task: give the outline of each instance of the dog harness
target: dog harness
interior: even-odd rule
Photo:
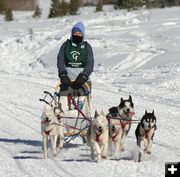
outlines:
[[[126,126],[127,125],[129,125],[127,124],[131,125],[131,120],[129,120],[125,122],[124,123],[121,119],[120,122],[123,130]]]
[[[132,120],[131,119],[127,120],[126,118],[128,117],[129,118],[128,116],[127,117],[123,117],[119,114],[114,114],[114,115],[110,113],[110,114],[107,115],[107,118],[109,118],[108,121],[108,123],[111,118],[115,118],[116,120],[116,118],[120,120],[120,124],[123,129],[127,126],[125,125],[129,125],[127,124],[131,125]],[[135,115],[135,112],[130,112],[128,115],[131,116]],[[118,116],[120,117],[117,117]]]
[[[100,143],[99,142],[99,138],[101,134],[100,132],[97,132],[97,128],[95,124],[93,127],[94,131],[95,129],[96,139],[95,138],[96,142]]]
[[[53,126],[50,130],[46,130],[45,128],[44,133],[48,136],[54,127]],[[41,124],[48,125],[46,124],[50,123],[50,121],[46,119],[40,123],[43,123]],[[61,126],[59,125],[61,124],[55,123],[54,123],[49,126],[56,125]],[[60,119],[62,118],[58,118],[58,120]],[[48,127],[47,126],[47,128],[48,128]]]
[[[148,130],[145,130],[144,125],[145,124],[141,124],[142,128],[143,127],[145,134],[145,138],[148,138],[148,134],[150,131],[150,129],[151,131],[154,127],[156,131],[156,125],[155,125]]]
[[[112,140],[115,141],[115,137],[116,138],[118,134],[114,134],[116,135],[112,136]]]
[[[45,131],[44,129],[44,133],[48,136],[50,133],[52,129],[48,131]]]

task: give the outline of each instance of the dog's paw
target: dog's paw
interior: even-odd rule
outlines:
[[[124,144],[122,142],[120,146],[120,151],[124,152],[125,151]]]
[[[138,162],[142,162],[143,156],[142,158],[142,153],[140,151],[138,154]]]
[[[98,155],[97,158],[97,162],[101,162],[102,160],[101,155]]]
[[[101,156],[102,159],[107,159],[107,156],[103,156],[105,155]]]
[[[52,159],[56,158],[57,154],[53,154],[52,157]]]
[[[44,159],[47,159],[48,157],[47,153],[46,155],[45,153],[43,156]]]
[[[59,148],[61,151],[64,147],[63,146],[59,146]]]
[[[53,158],[55,158],[57,156],[57,152],[54,150],[52,153]]]
[[[147,150],[145,147],[144,152],[144,153],[149,154],[151,154],[151,150]]]
[[[122,146],[121,151],[124,152],[125,150],[124,146],[123,148]]]
[[[91,162],[95,161],[95,157],[93,156],[91,156],[90,161],[93,161]]]
[[[147,154],[151,154],[151,151],[146,151]]]

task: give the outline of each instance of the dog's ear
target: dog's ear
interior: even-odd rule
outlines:
[[[121,98],[120,100],[120,104],[122,102],[124,102],[123,98]]]
[[[98,110],[95,110],[95,114],[94,116],[96,119],[99,115],[97,111]]]
[[[129,96],[129,100],[132,104],[132,98],[130,94]]]
[[[119,107],[123,107],[125,104],[124,100],[122,99],[124,98],[121,98]]]
[[[154,114],[154,109],[152,112],[153,116]]]
[[[101,115],[104,116],[105,116],[105,114],[103,110],[101,110]]]
[[[58,108],[60,107],[54,107],[54,114],[58,114],[57,115],[61,113],[60,109]]]
[[[46,113],[48,113],[51,109],[52,111],[52,107],[46,104],[45,104],[43,108],[43,112]]]
[[[147,110],[145,110],[145,116],[147,114]]]
[[[61,112],[64,112],[62,108],[62,105],[59,101],[58,105],[58,109],[59,108]]]

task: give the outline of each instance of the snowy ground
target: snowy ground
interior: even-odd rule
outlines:
[[[96,177],[114,177],[118,176],[129,177],[164,177],[164,162],[174,162],[180,160],[180,125],[179,121],[180,111],[180,50],[180,8],[176,8],[149,10],[143,10],[131,12],[121,11],[115,11],[108,7],[104,12],[94,13],[92,8],[86,8],[81,11],[81,15],[77,16],[68,16],[63,18],[45,19],[45,14],[40,20],[35,20],[31,18],[32,12],[15,12],[15,21],[11,22],[4,22],[2,16],[0,16],[0,107],[1,114],[0,127],[0,176],[3,177],[47,176],[52,177],[60,176],[65,177]],[[92,99],[93,110],[97,109],[107,111],[109,107],[118,105],[121,96],[126,98],[131,94],[135,104],[136,113],[135,118],[140,119],[144,113],[145,109],[149,111],[155,110],[155,114],[158,122],[158,128],[155,135],[152,155],[148,156],[145,161],[139,163],[135,162],[137,154],[136,143],[134,133],[136,125],[133,125],[126,142],[126,149],[118,159],[109,159],[101,163],[90,162],[90,150],[86,145],[82,145],[81,140],[77,138],[72,144],[66,145],[62,151],[60,151],[56,159],[42,160],[40,125],[40,119],[42,108],[42,104],[37,100],[42,97],[44,89],[52,92],[54,86],[58,80],[56,66],[56,56],[60,46],[69,36],[71,26],[80,20],[83,21],[86,27],[87,39],[93,48],[95,57],[95,68],[92,77],[93,86]]]

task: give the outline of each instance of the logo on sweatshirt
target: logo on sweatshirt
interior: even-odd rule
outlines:
[[[72,57],[76,62],[77,60],[80,55],[80,53],[76,51],[72,51],[71,53]]]
[[[81,49],[84,49],[85,47],[84,43],[81,47]]]
[[[180,172],[180,162],[167,162],[169,163],[165,163],[165,177],[176,177],[180,175],[178,175]]]

